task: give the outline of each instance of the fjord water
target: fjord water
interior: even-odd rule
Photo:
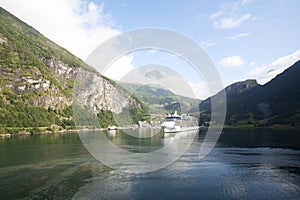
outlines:
[[[210,154],[204,159],[199,159],[198,155],[205,133],[199,131],[190,147],[176,162],[165,168],[150,173],[138,174],[121,174],[95,160],[85,148],[77,134],[64,134],[36,135],[24,137],[17,137],[0,139],[0,199],[132,199],[300,199],[300,132],[296,130],[280,130],[258,129],[245,130],[235,129],[225,129],[222,134],[216,146]],[[137,152],[147,152],[154,151],[162,147],[169,138],[158,135],[151,138],[134,139],[121,131],[106,133],[113,143],[128,151]]]

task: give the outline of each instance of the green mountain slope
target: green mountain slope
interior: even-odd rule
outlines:
[[[300,120],[300,60],[293,65],[264,85],[258,85],[255,80],[250,80],[243,82],[235,83],[225,89],[227,100],[227,105],[226,124],[229,125],[270,126],[278,125],[291,126],[300,126]],[[209,121],[210,117],[210,98],[200,103],[201,122]],[[213,97],[214,98],[218,98],[218,94]]]
[[[124,87],[125,87],[130,91],[132,91],[134,95],[138,97],[149,106],[150,112],[152,114],[162,114],[164,115],[169,113],[173,113],[175,110],[182,114],[187,113],[193,115],[198,116],[199,112],[199,104],[201,100],[182,96],[174,94],[173,92],[161,86],[155,85],[146,85],[140,86],[133,84],[123,83]]]
[[[11,127],[19,128],[28,127],[37,129],[37,127],[50,127],[54,124],[64,127],[74,125],[72,118],[73,88],[77,74],[87,74],[95,80],[97,80],[96,87],[97,91],[105,91],[107,95],[98,97],[95,97],[96,94],[90,94],[89,98],[94,101],[93,108],[98,116],[102,126],[113,123],[112,114],[119,114],[124,109],[133,109],[137,113],[142,113],[143,106],[137,98],[133,97],[122,88],[117,86],[114,82],[100,75],[92,68],[63,48],[49,40],[37,31],[0,7],[0,132],[10,132]],[[122,98],[123,102],[121,104],[118,98]]]

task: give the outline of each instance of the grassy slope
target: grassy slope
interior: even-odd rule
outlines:
[[[133,92],[134,95],[139,97],[144,102],[149,105],[149,107],[151,114],[165,114],[174,112],[176,110],[183,113],[187,113],[199,115],[199,103],[202,102],[198,99],[195,99],[178,95],[176,95],[169,90],[165,88],[159,87],[155,85],[146,85],[139,87],[133,84],[127,84],[129,83],[123,85],[129,89],[129,90]]]

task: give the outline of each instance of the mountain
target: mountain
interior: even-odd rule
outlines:
[[[84,75],[88,76],[94,83],[94,92],[88,91],[82,95],[88,98],[81,106],[85,108],[91,105],[90,110],[94,110],[94,114],[98,115],[100,123],[104,126],[113,122],[112,114],[120,114],[126,109],[135,113],[140,117],[145,108],[141,102],[121,87],[117,86],[114,82],[99,74],[92,68],[60,46],[49,40],[37,31],[28,25],[1,8],[0,9],[0,114],[0,132],[15,132],[11,130],[26,127],[32,127],[36,130],[39,127],[51,127],[53,124],[61,126],[75,126],[72,117],[73,90],[76,78],[79,83],[78,77],[84,81]],[[104,92],[106,95],[97,95]],[[139,119],[135,115],[135,121]]]
[[[133,84],[127,83],[122,83],[122,85],[130,91],[136,96],[138,97],[149,106],[150,114],[160,114],[164,115],[169,113],[173,113],[175,110],[181,113],[188,113],[192,115],[199,116],[199,104],[201,100],[174,94],[173,92],[168,89],[161,86],[152,84],[153,85],[143,85],[141,86]]]
[[[273,126],[277,125],[290,126],[300,126],[300,120],[300,60],[277,76],[269,82],[263,85],[259,85],[255,80],[249,80],[242,82],[235,83],[225,88],[227,99],[227,110],[225,124],[237,126]],[[200,103],[201,122],[209,121],[210,117],[210,98]],[[217,94],[212,98],[218,98],[219,94]]]

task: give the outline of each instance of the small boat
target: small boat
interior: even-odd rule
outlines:
[[[117,130],[117,127],[113,125],[114,126],[108,126],[107,130]]]
[[[176,110],[173,115],[169,114],[165,119],[161,126],[163,129],[164,133],[174,133],[184,131],[199,130],[198,121],[195,117],[187,115],[187,114],[182,115],[178,115]]]

